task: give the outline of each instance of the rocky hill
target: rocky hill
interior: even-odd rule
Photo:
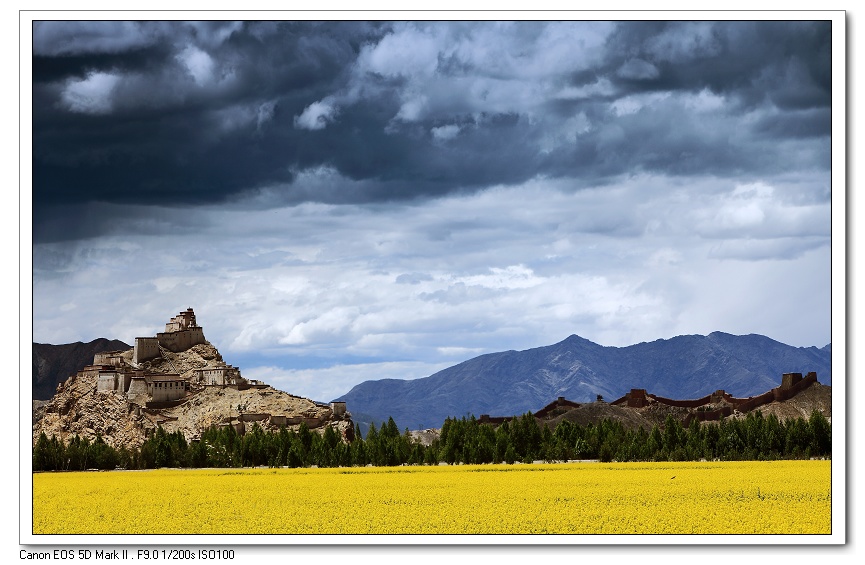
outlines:
[[[96,353],[108,351],[125,350],[131,347],[122,341],[100,338],[87,343],[77,342],[69,344],[56,345],[33,343],[32,356],[32,383],[33,389],[32,396],[33,400],[48,400],[54,395],[57,385],[93,361],[93,357]]]
[[[760,335],[736,336],[716,331],[708,336],[687,335],[624,347],[606,347],[574,335],[557,344],[523,351],[510,351],[479,356],[424,378],[409,381],[389,379],[361,383],[339,399],[348,403],[362,428],[370,422],[379,423],[392,416],[400,428],[424,429],[440,427],[445,418],[484,414],[515,415],[537,410],[553,399],[561,396],[579,403],[593,402],[598,394],[608,399],[618,398],[633,388],[643,388],[661,396],[684,399],[701,397],[721,388],[735,396],[746,397],[759,394],[778,386],[783,372],[817,372],[821,383],[831,386],[831,347],[793,347]]]
[[[553,431],[562,420],[568,420],[581,426],[596,425],[603,419],[619,422],[625,429],[635,429],[642,428],[648,431],[654,426],[662,426],[669,414],[681,421],[688,415],[689,409],[665,405],[656,402],[644,407],[634,408],[626,406],[616,406],[603,401],[596,401],[575,406],[564,405],[548,414],[536,418],[539,424],[548,426]],[[818,411],[831,423],[832,404],[831,387],[816,382],[788,400],[771,402],[756,409],[766,418],[772,413],[782,422],[797,418],[808,419],[813,411]],[[425,445],[429,445],[440,436],[440,428],[430,428],[411,432],[414,438]],[[735,411],[728,417],[733,419],[746,418],[746,413]],[[707,422],[702,425],[712,424]]]
[[[350,416],[335,415],[330,407],[264,385],[244,386],[193,386],[182,401],[166,407],[151,407],[135,404],[124,391],[97,391],[97,375],[79,372],[59,385],[55,395],[47,402],[34,403],[33,438],[34,443],[41,432],[67,442],[74,434],[92,439],[98,434],[113,447],[135,448],[140,446],[148,435],[159,426],[169,432],[180,431],[188,441],[198,439],[202,431],[212,426],[231,425],[241,432],[255,422],[266,429],[276,429],[281,425],[296,427],[302,421],[315,430],[330,426],[337,429],[343,437],[350,437],[354,431]],[[190,379],[196,370],[223,360],[217,349],[208,342],[178,353],[164,351],[161,357],[138,365],[138,369],[151,374],[177,374]],[[126,363],[131,362],[133,350],[128,348],[122,355]]]

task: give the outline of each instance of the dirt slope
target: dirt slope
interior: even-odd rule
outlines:
[[[595,402],[580,405],[576,408],[572,408],[561,414],[551,419],[541,421],[553,429],[563,420],[567,420],[585,427],[590,423],[595,425],[603,419],[620,422],[625,429],[637,429],[641,427],[647,430],[652,428],[653,422],[638,411],[633,409],[611,405],[605,402]]]

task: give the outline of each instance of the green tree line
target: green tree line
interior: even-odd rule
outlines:
[[[687,428],[670,415],[661,427],[627,429],[619,422],[606,420],[584,426],[565,420],[552,429],[540,423],[529,412],[495,427],[472,418],[446,419],[437,439],[427,447],[415,441],[406,429],[402,434],[392,418],[377,427],[373,423],[364,439],[356,426],[353,442],[345,443],[337,431],[328,427],[320,434],[301,424],[298,430],[265,431],[256,424],[242,437],[231,426],[208,429],[198,441],[187,442],[180,432],[167,433],[160,426],[139,449],[112,448],[98,436],[93,442],[75,435],[68,444],[41,433],[33,449],[33,470],[142,469],[165,467],[310,467],[387,466],[446,463],[451,464],[503,463],[595,459],[605,462],[626,461],[761,460],[831,457],[831,425],[820,412],[814,411],[808,419],[799,418],[782,422],[775,416],[755,411],[740,419],[723,419],[716,423],[700,424],[695,418]]]

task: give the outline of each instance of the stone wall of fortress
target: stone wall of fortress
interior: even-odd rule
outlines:
[[[182,352],[198,344],[204,343],[205,341],[202,327],[198,326],[179,331],[158,333],[156,338],[158,341],[159,345],[173,352]]]
[[[181,312],[167,323],[165,332],[157,333],[156,337],[139,337],[135,338],[133,357],[133,363],[138,364],[160,356],[160,346],[176,353],[185,351],[197,344],[205,343],[203,328],[197,325],[195,315],[192,308],[188,308],[186,312]]]
[[[158,337],[136,337],[135,342],[133,356],[133,361],[136,365],[148,360],[156,358],[160,356]]]
[[[175,332],[166,332],[158,333],[156,337],[137,337],[135,341],[133,357],[133,362],[139,364],[143,362],[160,356],[159,346],[163,347],[175,353],[184,351],[195,345],[200,344],[205,342],[203,328],[199,326]]]
[[[123,351],[108,351],[106,352],[101,352],[94,355],[93,365],[110,365],[116,367],[123,367]]]

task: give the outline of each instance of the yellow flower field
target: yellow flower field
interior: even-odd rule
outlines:
[[[43,473],[33,474],[33,534],[360,534],[518,534],[830,534],[831,522],[831,461],[778,461],[774,462],[599,463],[323,469],[226,469]]]

